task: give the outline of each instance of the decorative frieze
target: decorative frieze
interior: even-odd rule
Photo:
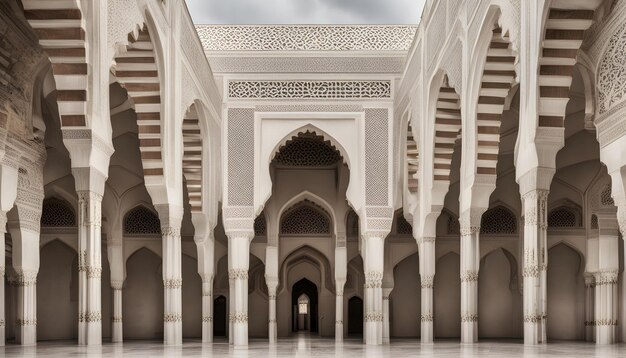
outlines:
[[[539,276],[540,269],[539,265],[525,265],[523,268],[522,277],[527,277],[538,278]]]
[[[168,313],[164,314],[164,322],[182,322],[182,314],[178,313]]]
[[[238,280],[247,280],[248,278],[248,270],[246,269],[229,269],[228,273],[228,277],[229,279]]]
[[[365,314],[364,319],[365,322],[382,322],[383,320],[383,314],[379,312],[369,312]]]
[[[595,278],[595,282],[596,286],[611,285],[616,285],[618,282],[618,272],[616,271],[603,271],[594,274]]]
[[[33,271],[28,271],[22,270],[18,272],[17,273],[16,282],[16,286],[20,287],[35,286],[37,282],[37,272]]]
[[[111,319],[112,323],[122,323],[123,321],[122,322],[122,317],[118,316],[113,316]]]
[[[101,313],[100,311],[90,311],[92,312],[87,312],[84,316],[84,321],[87,322],[100,322],[102,318]]]
[[[433,289],[434,287],[434,276],[430,275],[421,275],[421,288],[424,289]]]
[[[598,319],[600,320],[595,320],[593,325],[598,326],[617,326],[618,322],[617,320],[609,319]]]
[[[526,314],[528,315],[524,315],[524,322],[527,323],[536,323],[541,322],[542,318],[542,315]]]
[[[334,25],[328,26],[289,25],[197,25],[196,29],[206,52],[218,51],[407,51],[410,47],[417,27],[405,25]]]
[[[88,278],[101,278],[102,273],[102,269],[101,267],[93,266],[86,266],[85,269],[86,273]]]
[[[337,325],[343,325],[343,320],[336,320],[335,323]]]
[[[16,321],[16,325],[19,326],[36,326],[37,324],[37,319],[17,319]]]
[[[211,316],[202,316],[202,322],[211,322],[213,321],[213,317]]]
[[[420,317],[420,321],[423,322],[432,322],[434,321],[434,317],[433,315],[428,313],[429,314],[421,314]]]
[[[380,288],[382,287],[382,283],[383,273],[379,271],[368,271],[366,272],[365,273],[365,281],[364,288]]]
[[[470,313],[466,313],[461,315],[461,321],[464,322],[478,322],[478,315],[476,314]]]
[[[163,238],[167,237],[180,238],[181,235],[180,230],[180,226],[176,226],[162,225],[161,228],[161,234]]]
[[[257,81],[233,80],[228,82],[228,97],[238,99],[362,99],[391,98],[391,92],[392,88],[391,81],[380,80],[362,81],[294,81],[290,80],[276,81],[263,80]]]
[[[461,281],[462,282],[477,282],[479,277],[478,272],[474,271],[465,271],[460,275]]]
[[[178,278],[174,279],[165,279],[164,282],[164,288],[167,289],[180,289],[182,286],[182,279],[176,279]]]
[[[248,321],[248,314],[246,313],[237,313],[229,315],[229,321],[233,323],[247,323]]]
[[[547,199],[549,194],[548,190],[537,189],[529,192],[523,195],[524,216],[525,220],[524,224],[527,226],[537,226],[542,230],[547,230]]]

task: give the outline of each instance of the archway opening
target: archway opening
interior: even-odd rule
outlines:
[[[318,288],[314,283],[305,278],[297,282],[292,287],[292,332],[305,331],[312,332],[310,333],[318,332]]]
[[[348,334],[352,336],[363,336],[363,301],[359,296],[354,296],[349,299],[348,304]]]
[[[213,330],[214,336],[225,337],[227,332],[227,303],[226,298],[222,295],[221,295],[214,299],[213,324]]]

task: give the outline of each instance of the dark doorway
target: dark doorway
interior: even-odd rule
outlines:
[[[309,299],[307,316],[308,314],[308,319],[307,326],[310,332],[318,332],[318,296],[317,285],[306,279],[302,279],[292,286],[292,331],[297,332],[299,327],[298,322],[298,300],[303,294]]]
[[[218,296],[214,301],[214,311],[213,324],[214,336],[226,336],[226,314],[227,310],[226,303],[226,298],[223,296]]]
[[[363,300],[356,296],[354,296],[348,300],[348,335],[363,335]]]

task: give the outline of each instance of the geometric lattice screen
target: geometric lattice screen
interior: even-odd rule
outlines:
[[[76,219],[72,207],[66,202],[56,198],[44,199],[42,208],[41,225],[43,227],[71,227],[76,226]]]
[[[515,234],[517,231],[517,221],[515,215],[508,209],[502,206],[497,206],[485,212],[482,216],[480,234]]]
[[[124,218],[123,223],[123,229],[125,234],[139,235],[156,234],[160,235],[161,233],[160,221],[157,215],[152,211],[142,206],[138,206],[129,211]]]
[[[307,131],[303,133],[302,132],[288,140],[284,146],[281,146],[273,161],[276,165],[295,167],[325,167],[334,165],[343,158],[337,149],[321,136],[313,132]]]
[[[280,233],[290,235],[331,235],[331,223],[328,215],[322,212],[323,209],[312,203],[305,200],[305,203],[298,206],[292,209],[288,212],[284,214],[280,224]]]

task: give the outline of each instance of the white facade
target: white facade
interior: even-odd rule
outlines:
[[[515,338],[531,346],[553,340],[579,340],[607,344],[626,341],[626,298],[624,233],[626,228],[626,0],[534,0],[428,1],[419,26],[383,25],[280,25],[194,26],[182,0],[131,0],[75,1],[11,0],[0,4],[0,101],[0,219],[6,221],[0,270],[7,283],[0,286],[0,340],[33,346],[39,340],[77,339],[81,346],[136,339],[162,339],[166,345],[181,345],[184,338],[201,338],[203,343],[224,335],[235,348],[247,347],[249,337],[267,339],[270,345],[301,330],[340,342],[346,337],[363,337],[364,344],[379,345],[410,337],[427,344],[445,337],[472,344],[483,338]]]

